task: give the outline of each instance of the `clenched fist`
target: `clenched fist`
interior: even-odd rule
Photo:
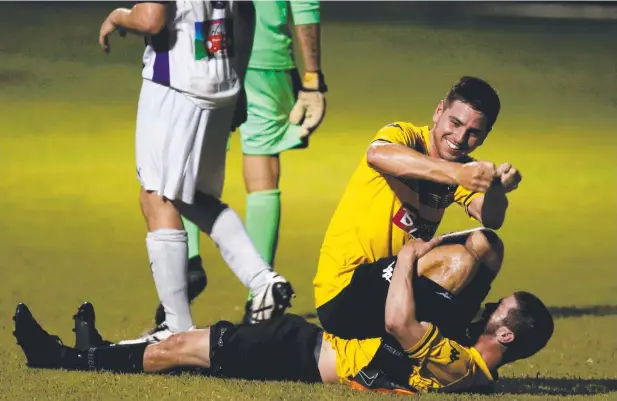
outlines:
[[[497,176],[497,169],[493,163],[484,161],[477,162],[472,162],[462,165],[458,170],[456,174],[456,180],[458,184],[472,191],[485,193],[487,191]]]
[[[521,181],[522,177],[519,171],[513,166],[509,163],[503,163],[497,167],[496,172],[497,176],[499,179],[502,186],[506,192],[510,192],[516,189]]]

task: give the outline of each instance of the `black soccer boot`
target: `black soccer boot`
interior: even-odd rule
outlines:
[[[190,303],[200,294],[204,291],[207,285],[207,278],[205,270],[203,266],[201,257],[199,255],[188,260],[188,298]],[[155,329],[165,321],[165,312],[163,307],[160,303],[155,312]]]
[[[114,344],[103,339],[96,328],[95,323],[95,312],[93,306],[90,302],[86,302],[80,305],[75,315],[73,315],[74,322],[75,342],[75,348],[81,350],[86,350],[95,347]]]
[[[15,329],[13,334],[17,340],[17,344],[21,347],[27,359],[27,366],[35,368],[47,368],[54,369],[65,368],[70,369],[87,367],[87,358],[76,350],[63,345],[59,337],[51,335],[42,328],[34,318],[26,305],[20,302],[17,307],[13,319],[15,323]]]

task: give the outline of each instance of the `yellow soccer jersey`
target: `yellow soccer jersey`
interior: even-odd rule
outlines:
[[[448,392],[460,391],[487,385],[495,381],[492,375],[478,351],[472,347],[465,347],[452,340],[443,337],[439,331],[434,325],[430,324],[426,333],[416,346],[405,351],[414,366],[409,379],[409,385],[419,392],[439,391]],[[369,364],[377,352],[382,340],[381,338],[375,338],[360,340],[354,339],[348,340],[340,338],[328,333],[324,333],[324,340],[330,344],[336,353],[336,371],[341,383],[347,383]]]
[[[494,382],[494,378],[478,351],[472,347],[465,347],[452,340],[445,338],[434,325],[430,324],[426,333],[416,346],[405,351],[415,364],[409,382],[410,386],[421,392],[435,391],[452,392],[460,391],[487,385]]]
[[[336,370],[341,382],[345,382],[346,379],[351,378],[357,375],[359,371],[368,365],[375,355],[381,343],[381,338],[373,338],[360,340],[356,339],[343,339],[326,332],[324,332],[324,341],[327,341],[335,351],[336,355]]]
[[[398,253],[402,246],[412,238],[431,239],[435,233],[447,207],[454,202],[466,207],[479,194],[456,185],[448,185],[422,180],[402,180],[381,174],[369,166],[365,155],[351,178],[328,227],[321,249],[317,273],[314,281],[316,304],[318,308],[333,298],[350,282],[353,272],[358,265],[394,255]],[[402,144],[428,156],[430,135],[428,127],[417,127],[409,123],[399,122],[383,127],[373,139]],[[469,158],[462,162],[473,160]]]

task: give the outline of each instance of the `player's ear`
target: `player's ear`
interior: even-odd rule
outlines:
[[[497,338],[498,342],[506,346],[514,341],[515,337],[514,333],[508,328],[506,326],[502,326],[497,329],[497,330],[495,334],[496,338]]]
[[[442,99],[438,104],[435,110],[433,117],[433,123],[436,124],[443,111],[445,107],[444,102]]]

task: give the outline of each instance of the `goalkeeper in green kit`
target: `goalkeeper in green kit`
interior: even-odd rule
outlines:
[[[244,83],[247,103],[247,120],[240,128],[243,157],[243,172],[247,196],[245,224],[248,232],[258,251],[268,264],[273,265],[279,230],[281,203],[281,192],[279,188],[280,166],[279,154],[285,150],[307,148],[309,136],[317,129],[324,117],[326,105],[324,94],[327,88],[321,68],[320,29],[320,1],[253,1],[257,17],[252,51]],[[183,219],[188,236],[189,268],[189,283],[188,294],[191,301],[206,287],[206,276],[199,253],[199,229],[190,220]],[[301,78],[294,61],[292,35],[288,22],[291,16],[295,27],[295,35],[304,60],[304,73]],[[244,323],[253,323],[257,312],[251,309],[252,303],[247,301]],[[155,319],[157,324],[165,319],[164,310],[159,305]]]

